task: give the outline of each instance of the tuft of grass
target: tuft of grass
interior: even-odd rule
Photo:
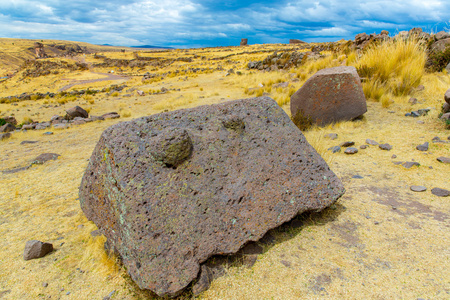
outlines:
[[[385,92],[389,92],[396,96],[402,96],[406,95],[419,85],[421,80],[424,75],[424,68],[427,56],[425,47],[419,42],[415,40],[403,40],[399,39],[394,41],[388,41],[374,46],[366,51],[356,63],[355,65],[361,77],[367,77],[369,82],[366,85],[365,92],[367,92],[366,97],[374,99],[378,101],[381,97],[380,93],[383,88]]]
[[[313,123],[311,117],[307,116],[305,116],[303,112],[300,110],[298,110],[296,114],[292,116],[291,115],[291,119],[296,126],[302,131],[305,131],[312,127]]]

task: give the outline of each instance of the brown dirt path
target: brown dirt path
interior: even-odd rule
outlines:
[[[73,82],[60,88],[58,91],[63,91],[67,90],[76,85],[87,84],[97,82],[106,81],[121,80],[125,79],[126,80],[130,78],[128,77],[123,76],[119,75],[116,75],[108,73],[104,73],[91,72],[92,74],[103,75],[107,77],[103,78],[88,80],[76,80]],[[62,80],[66,80],[68,79],[64,79]]]

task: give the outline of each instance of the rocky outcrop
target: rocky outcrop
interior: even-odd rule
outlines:
[[[108,245],[119,253],[131,277],[142,288],[151,290],[161,296],[175,296],[192,282],[199,274],[201,264],[215,254],[234,254],[249,241],[257,241],[269,230],[280,225],[305,211],[319,211],[336,201],[344,192],[343,185],[273,99],[261,97],[158,114],[114,125],[103,133],[91,157],[80,187],[80,201],[82,210],[90,220],[94,221],[108,240]]]
[[[337,67],[320,70],[309,79],[305,83],[296,93],[291,96],[290,108],[292,116],[310,120],[314,124],[323,125],[346,120],[352,120],[362,115],[367,111],[366,100],[362,88],[361,82],[356,70],[354,67]]]
[[[77,117],[88,118],[88,114],[86,110],[85,110],[79,106],[76,106],[66,110],[66,119],[68,120],[72,120]]]
[[[289,44],[305,44],[307,43],[298,39],[290,39],[289,42]]]
[[[247,66],[250,69],[255,69],[269,71],[275,71],[279,69],[288,69],[302,65],[307,59],[317,59],[323,57],[317,52],[284,52],[280,53],[276,52],[268,56],[262,61],[250,61]]]
[[[35,56],[37,59],[42,58],[46,58],[47,56],[45,52],[44,46],[43,44],[39,42],[35,42],[34,46],[35,52]]]

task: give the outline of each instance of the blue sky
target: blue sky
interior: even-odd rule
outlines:
[[[135,45],[154,45],[184,48],[189,47],[221,46],[238,45],[241,38],[248,38],[250,44],[273,43],[287,43],[291,37],[310,42],[317,41],[333,41],[341,39],[353,39],[358,32],[377,33],[384,29],[392,34],[415,27],[422,27],[425,31],[434,32],[450,27],[450,0],[336,0],[246,1],[228,0],[224,1],[204,0],[76,0],[0,0],[0,37],[39,39],[56,39],[81,41],[98,44],[106,44],[130,46]]]

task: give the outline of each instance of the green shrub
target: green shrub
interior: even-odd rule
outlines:
[[[6,121],[4,119],[0,118],[0,126],[2,126],[6,124]]]
[[[303,112],[303,111],[300,110],[296,112],[296,114],[291,117],[291,119],[296,126],[302,131],[305,131],[309,129],[313,124],[312,120],[310,116],[305,116]]]
[[[448,45],[445,50],[440,52],[433,53],[433,52],[429,54],[429,57],[426,66],[428,71],[435,72],[439,72],[443,70],[450,62],[450,48]]]

